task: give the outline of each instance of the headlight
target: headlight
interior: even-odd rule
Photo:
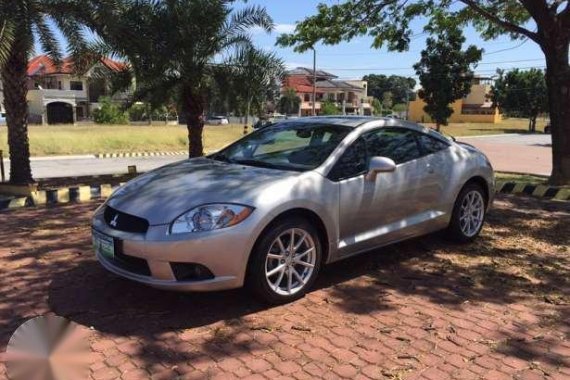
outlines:
[[[207,204],[190,210],[180,216],[171,224],[170,231],[171,234],[208,231],[229,227],[237,224],[244,220],[253,212],[253,208],[247,206],[232,204]]]

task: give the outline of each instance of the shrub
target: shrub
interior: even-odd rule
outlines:
[[[102,97],[99,101],[101,103],[101,107],[93,111],[93,118],[96,124],[128,124],[128,117],[127,113],[123,111],[120,107],[112,102],[110,98],[106,97]]]
[[[321,103],[321,114],[324,115],[336,115],[340,114],[340,111],[336,105],[332,102],[327,100]]]

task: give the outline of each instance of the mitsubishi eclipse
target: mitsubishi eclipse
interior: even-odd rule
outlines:
[[[480,233],[494,193],[494,171],[484,154],[469,145],[455,142],[428,128],[396,118],[345,117],[310,117],[282,121],[252,133],[210,156],[185,160],[148,172],[120,187],[95,213],[92,224],[94,248],[98,259],[105,268],[120,276],[158,288],[185,291],[206,291],[236,288],[245,285],[268,303],[288,302],[303,296],[313,285],[323,265],[399,241],[441,230],[456,241],[469,242]]]

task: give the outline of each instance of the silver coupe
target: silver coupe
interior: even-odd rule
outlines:
[[[162,167],[140,176],[121,187],[96,211],[92,222],[93,240],[97,258],[104,267],[117,275],[158,288],[185,291],[209,291],[247,286],[264,300],[274,304],[298,299],[310,289],[323,265],[399,241],[441,230],[456,241],[469,242],[480,233],[494,193],[494,171],[484,154],[469,145],[456,142],[428,128],[398,118],[342,117],[311,117],[283,121],[252,133],[210,156],[186,160]]]

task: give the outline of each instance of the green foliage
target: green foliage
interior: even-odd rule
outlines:
[[[327,100],[323,102],[321,102],[321,108],[320,115],[336,115],[340,114],[340,111],[338,107],[331,101]]]
[[[395,112],[403,112],[407,110],[407,104],[403,103],[397,103],[399,104],[395,104],[392,109]]]
[[[443,19],[462,28],[472,23],[485,39],[494,38],[501,34],[508,33],[514,38],[529,37],[539,39],[534,33],[519,26],[524,24],[532,18],[529,10],[536,2],[547,7],[546,0],[523,2],[515,0],[486,0],[482,1],[468,0],[420,0],[412,1],[374,0],[350,0],[330,5],[322,3],[318,6],[317,13],[298,23],[294,33],[281,35],[277,42],[283,46],[294,46],[297,51],[304,51],[310,49],[319,42],[328,45],[335,45],[342,41],[348,41],[358,36],[368,35],[373,38],[372,46],[377,49],[386,45],[389,51],[402,51],[407,50],[414,34],[412,27],[416,19],[426,22],[428,27],[434,24],[441,24]],[[553,9],[561,13],[563,10]]]
[[[384,92],[391,92],[393,96],[393,101],[396,103],[405,103],[407,94],[411,93],[416,84],[416,80],[412,78],[394,75],[388,76],[380,74],[370,74],[363,77],[362,80],[367,81],[368,85],[368,95],[380,99],[382,99]]]
[[[385,92],[384,92],[382,96],[382,104],[384,109],[391,110],[393,105],[393,96],[391,92],[389,91]]]
[[[526,71],[522,71],[517,68],[505,73],[502,69],[498,71],[499,76],[496,80],[492,88],[492,98],[494,105],[498,106],[507,116],[529,118],[529,130],[533,132],[536,130],[536,119],[538,115],[547,111],[548,107],[548,95],[544,71],[537,69],[531,69]]]
[[[199,156],[203,154],[202,132],[203,124],[203,116],[209,96],[212,92],[213,75],[217,67],[224,64],[216,61],[216,57],[225,56],[238,48],[246,48],[252,45],[249,29],[257,26],[269,33],[273,27],[273,22],[263,6],[246,6],[236,10],[232,6],[234,1],[220,0],[184,0],[158,1],[127,1],[106,23],[107,28],[101,32],[110,49],[129,59],[132,71],[137,80],[137,88],[134,94],[135,99],[151,103],[154,107],[174,100],[178,102],[180,114],[185,117],[189,131],[190,156]]]
[[[413,66],[419,78],[422,88],[417,95],[426,103],[424,110],[433,118],[439,130],[439,125],[447,125],[447,121],[453,112],[449,104],[469,94],[473,77],[471,66],[476,64],[482,58],[482,49],[478,49],[474,46],[469,46],[465,51],[461,51],[465,38],[459,28],[449,26],[437,31],[436,38],[431,37],[427,39],[426,47],[421,53],[421,60]]]
[[[267,100],[272,97],[271,90],[276,84],[280,82],[285,70],[284,62],[273,53],[269,53],[249,46],[238,50],[229,62],[231,69],[226,71],[229,76],[228,80],[233,86],[233,93],[243,100],[245,109],[246,124],[252,109],[257,110],[257,114],[263,114]]]
[[[107,97],[103,97],[98,100],[101,103],[101,107],[93,111],[93,118],[96,124],[128,124],[128,113],[122,110],[121,107],[111,101],[111,99]]]
[[[382,109],[383,107],[381,102],[375,97],[374,97],[371,104],[373,108],[374,115],[381,115],[382,113]]]
[[[284,92],[279,100],[278,107],[279,112],[286,115],[291,115],[298,114],[300,105],[301,104],[301,100],[293,88],[286,88]]]

